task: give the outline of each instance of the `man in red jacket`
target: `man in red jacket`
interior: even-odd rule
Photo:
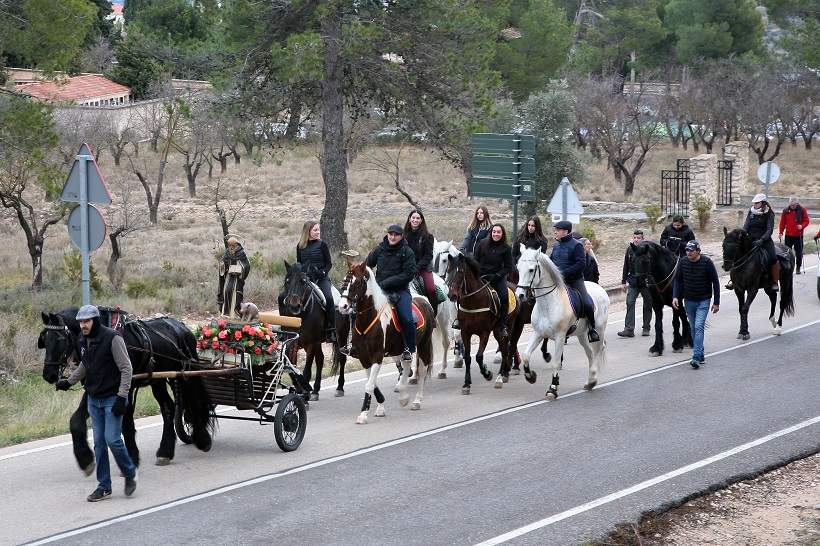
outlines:
[[[781,216],[779,227],[779,236],[781,241],[785,231],[785,245],[790,248],[793,248],[796,256],[796,274],[801,274],[803,258],[803,237],[805,228],[808,226],[810,221],[807,209],[799,204],[798,197],[790,197],[789,206],[783,209]]]

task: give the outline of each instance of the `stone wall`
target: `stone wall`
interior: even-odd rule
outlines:
[[[733,162],[732,181],[732,202],[733,206],[742,206],[743,202],[741,196],[747,194],[751,191],[752,195],[756,192],[754,187],[750,187],[751,183],[749,175],[750,164],[748,143],[744,142],[732,142],[725,144],[723,158]]]
[[[711,201],[710,211],[715,209],[718,189],[717,158],[717,154],[702,154],[689,159],[690,193],[689,203],[690,217],[694,220],[698,220],[698,215],[695,205],[698,197]]]

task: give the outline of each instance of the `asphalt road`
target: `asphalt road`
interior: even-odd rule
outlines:
[[[758,296],[750,315],[751,341],[735,340],[739,322],[734,295],[724,293],[720,313],[710,316],[706,336],[707,363],[696,371],[687,365],[691,352],[648,358],[652,338],[619,339],[615,334],[623,326],[623,312],[612,315],[606,334],[608,358],[599,386],[589,393],[580,390],[586,378],[585,358],[577,342],[568,344],[559,400],[547,404],[543,397],[549,382],[549,367],[537,357],[538,384],[531,385],[516,375],[500,391],[478,377],[469,396],[459,394],[464,370],[448,369],[448,379],[430,379],[420,412],[398,407],[392,388],[397,376],[387,365],[379,382],[388,397],[386,417],[364,426],[353,424],[361,406],[362,374],[348,377],[346,398],[332,398],[333,380],[309,410],[306,439],[295,453],[283,453],[277,449],[270,426],[222,420],[211,453],[179,444],[173,464],[164,468],[151,465],[160,430],[154,417],[138,422],[143,459],[137,492],[129,499],[122,495],[122,478],[116,478],[113,498],[96,504],[84,501],[97,482],[79,473],[66,436],[0,449],[0,544],[28,542],[70,544],[186,544],[190,543],[255,544],[285,541],[289,544],[579,544],[605,534],[619,522],[636,520],[642,511],[658,509],[740,476],[751,475],[820,449],[820,402],[816,369],[820,307],[816,292],[816,257],[809,255],[806,275],[796,277],[796,317],[786,319],[783,336],[773,338],[767,318],[768,300]]]

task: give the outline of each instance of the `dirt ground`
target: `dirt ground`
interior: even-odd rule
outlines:
[[[638,524],[624,524],[607,538],[595,545],[689,546],[702,545],[729,546],[820,546],[820,453],[750,480],[744,481],[692,500],[676,508],[654,516],[648,515]],[[718,214],[714,218],[708,231],[703,232],[695,229],[696,236],[703,248],[703,252],[714,260],[724,283],[728,276],[720,268],[722,225],[731,225],[735,218],[734,213]],[[622,255],[608,251],[599,256],[599,266],[602,273],[601,284],[609,288],[620,282],[623,260]],[[616,237],[624,240],[624,249],[628,238],[628,229],[616,229]],[[613,310],[622,310],[626,307],[622,299],[614,299]],[[653,234],[643,227],[648,239],[657,241],[661,230]],[[816,225],[810,227],[810,233],[816,233]]]

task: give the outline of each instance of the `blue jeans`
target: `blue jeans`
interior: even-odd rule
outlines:
[[[125,477],[133,477],[136,473],[136,468],[125,446],[122,436],[122,416],[115,416],[112,411],[112,407],[118,396],[114,395],[109,397],[99,398],[88,396],[87,407],[91,418],[94,441],[94,448],[96,463],[96,473],[99,489],[112,490],[111,474],[108,451],[110,449],[117,465]]]
[[[704,338],[705,324],[711,305],[711,299],[697,301],[693,301],[686,299],[684,302],[685,311],[691,328],[694,347],[693,359],[704,360]]]
[[[409,289],[403,289],[397,293],[400,298],[398,303],[394,306],[402,328],[402,333],[406,348],[413,353],[416,351],[416,325],[412,309],[412,296]]]

